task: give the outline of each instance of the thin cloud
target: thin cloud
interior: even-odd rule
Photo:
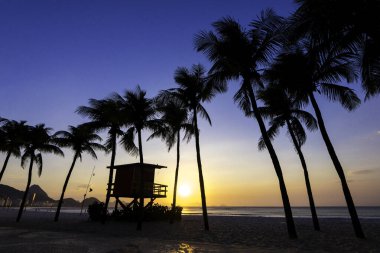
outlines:
[[[87,188],[87,184],[78,184],[77,187],[77,189],[86,189]]]
[[[352,171],[351,173],[354,175],[364,175],[373,173],[377,170],[373,169],[363,169],[365,170],[360,170]]]

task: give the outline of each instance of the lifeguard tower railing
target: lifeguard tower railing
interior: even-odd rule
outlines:
[[[166,198],[167,196],[167,185],[159,184],[155,183],[151,184],[148,184],[144,183],[144,197],[147,198]],[[135,182],[132,186],[132,190],[130,194],[126,194],[126,195],[122,197],[139,197],[139,185]],[[112,183],[111,192],[113,193],[114,191],[114,183]],[[111,196],[120,196],[120,194],[115,194],[111,194]]]

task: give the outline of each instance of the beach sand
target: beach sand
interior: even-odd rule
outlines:
[[[183,216],[182,220],[171,225],[166,222],[144,222],[142,231],[136,231],[136,223],[109,221],[105,224],[89,221],[87,214],[81,216],[77,214],[61,213],[60,222],[53,222],[54,212],[25,211],[19,224],[15,222],[17,210],[0,208],[0,252],[67,252],[71,253],[82,252],[96,253],[111,252],[117,253],[128,252],[376,252],[380,252],[380,219],[362,219],[362,224],[367,240],[356,239],[349,219],[320,219],[322,232],[314,232],[311,219],[307,218],[295,218],[299,238],[292,240],[287,237],[286,224],[284,218],[233,217],[209,216],[210,232],[203,231],[202,216]]]

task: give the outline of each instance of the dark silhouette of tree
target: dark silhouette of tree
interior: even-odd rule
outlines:
[[[27,184],[20,207],[16,221],[19,222],[22,216],[28,194],[29,188],[31,183],[32,175],[33,164],[36,163],[38,167],[38,175],[41,176],[43,165],[42,153],[55,153],[53,154],[64,156],[63,152],[59,147],[55,145],[55,135],[49,135],[52,129],[47,127],[43,124],[39,124],[35,126],[30,126],[27,132],[25,140],[25,149],[21,159],[21,164],[23,168],[27,160],[29,159],[29,167]]]
[[[106,199],[104,207],[104,216],[103,223],[105,220],[106,216],[110,197],[113,177],[115,157],[116,155],[117,137],[124,134],[121,129],[125,122],[121,109],[121,105],[123,100],[119,95],[115,94],[112,97],[101,100],[91,99],[89,101],[90,106],[79,106],[76,112],[91,119],[92,121],[88,123],[90,127],[100,131],[103,130],[108,130],[108,136],[105,145],[108,151],[111,152],[111,157],[108,183]]]
[[[65,192],[72,172],[76,162],[78,158],[82,161],[82,154],[85,152],[89,154],[94,158],[97,159],[96,155],[95,150],[101,150],[106,151],[106,148],[102,145],[97,142],[102,141],[102,138],[94,132],[95,130],[87,125],[83,124],[76,127],[72,126],[69,126],[69,131],[59,131],[54,135],[56,136],[55,141],[59,146],[63,147],[70,148],[74,151],[74,155],[73,160],[66,178],[62,191],[58,205],[55,216],[54,221],[58,221],[59,216],[64,197]]]
[[[173,192],[172,213],[170,220],[170,223],[173,223],[173,217],[175,210],[176,205],[177,187],[179,168],[180,158],[180,154],[181,130],[185,131],[184,139],[188,139],[186,140],[189,141],[194,131],[193,130],[191,122],[189,120],[188,114],[188,110],[182,105],[174,100],[160,99],[160,94],[157,99],[158,106],[157,111],[162,116],[158,121],[157,127],[155,128],[153,133],[148,139],[159,137],[165,141],[169,152],[173,146],[177,143],[176,158],[176,164],[174,186]],[[164,94],[166,92],[161,92]]]
[[[300,107],[301,104],[279,87],[270,86],[260,92],[259,97],[260,100],[264,101],[265,107],[260,107],[259,109],[262,116],[270,119],[270,126],[267,132],[270,139],[273,140],[279,132],[280,128],[286,126],[287,128],[287,132],[290,136],[296,151],[299,156],[304,173],[305,180],[309,202],[311,212],[313,221],[314,229],[320,231],[320,227],[314,202],[307,166],[301,147],[306,141],[307,136],[301,123],[302,121],[311,132],[318,128],[316,119],[308,112],[303,110]],[[262,136],[259,141],[259,149],[262,150],[266,148]]]
[[[297,236],[289,200],[280,164],[267,132],[266,127],[258,109],[255,92],[258,87],[263,87],[262,73],[261,69],[271,60],[272,56],[280,47],[283,40],[282,35],[283,20],[270,9],[261,13],[261,17],[256,21],[251,22],[249,31],[245,31],[238,22],[229,17],[224,18],[212,24],[216,32],[201,32],[195,36],[195,46],[197,50],[203,52],[213,64],[210,70],[210,75],[219,80],[241,80],[241,85],[238,91],[235,95],[234,99],[246,115],[254,115],[259,126],[263,139],[271,158],[278,178],[285,214],[289,236],[296,239]]]
[[[21,153],[21,149],[25,143],[25,135],[27,130],[27,126],[25,125],[26,121],[20,121],[18,122],[13,120],[9,120],[4,118],[0,118],[0,122],[1,126],[0,131],[0,152],[6,153],[6,157],[1,170],[0,175],[0,183],[1,181],[7,166],[9,160],[12,155],[16,157],[20,157]]]
[[[190,115],[190,119],[194,133],[195,139],[200,187],[202,203],[202,208],[205,230],[209,230],[205,190],[202,167],[200,151],[199,131],[198,124],[198,115],[206,119],[211,124],[211,120],[206,110],[203,106],[202,103],[211,101],[217,93],[225,92],[226,88],[226,85],[224,81],[206,75],[206,71],[202,65],[198,64],[199,65],[193,65],[190,70],[180,66],[175,72],[174,78],[179,87],[170,89],[165,91],[161,91],[160,96],[164,99],[170,99],[179,103],[189,111]]]
[[[345,47],[355,53],[351,59],[357,63],[360,68],[362,85],[366,93],[366,99],[380,93],[380,14],[380,1],[376,0],[357,0],[353,1],[337,0],[332,1],[318,0],[295,0],[299,7],[291,18],[292,30],[291,35],[296,39],[304,36],[313,40],[313,42],[319,44],[324,43],[328,46],[331,44],[338,44],[344,41]]]
[[[142,90],[138,85],[135,91],[131,91],[127,90],[124,96],[124,100],[122,105],[122,109],[124,116],[125,124],[128,128],[123,138],[124,147],[128,150],[133,150],[134,144],[133,145],[134,134],[137,133],[138,141],[138,150],[140,162],[141,164],[144,163],[143,153],[142,138],[142,129],[154,129],[156,124],[155,115],[156,114],[155,105],[153,99],[147,98],[146,95],[146,91]],[[140,171],[140,196],[139,205],[140,213],[138,222],[137,226],[137,230],[141,230],[142,226],[144,206],[144,187],[143,168]]]
[[[336,84],[345,78],[348,83],[356,79],[355,72],[352,67],[351,57],[352,57],[350,50],[343,50],[332,47],[328,49],[324,48],[315,48],[313,43],[304,42],[301,49],[293,49],[292,51],[281,54],[276,61],[267,72],[267,76],[270,77],[272,83],[278,84],[285,88],[299,100],[304,102],[305,104],[310,102],[315,112],[319,128],[328,151],[340,179],[350,215],[357,238],[365,238],[345,176],[344,172],[326,129],[323,118],[316,99],[313,93],[317,92],[325,96],[331,101],[338,101],[346,110],[353,110],[360,104],[360,100],[351,88]]]

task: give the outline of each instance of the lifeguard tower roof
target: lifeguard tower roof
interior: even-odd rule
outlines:
[[[112,167],[115,169],[132,169],[136,168],[151,169],[157,169],[168,168],[165,166],[160,165],[156,164],[140,163],[130,163],[132,164],[115,165]],[[110,168],[110,166],[109,166],[106,168]]]

